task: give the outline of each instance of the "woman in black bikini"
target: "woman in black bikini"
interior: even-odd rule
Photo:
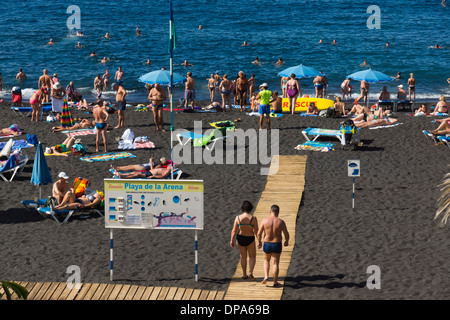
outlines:
[[[241,207],[243,213],[235,218],[234,225],[231,234],[230,247],[235,248],[235,237],[236,239],[237,246],[240,252],[240,260],[243,273],[242,279],[246,279],[249,278],[254,281],[253,271],[256,263],[256,253],[255,236],[258,231],[258,225],[257,218],[250,213],[253,209],[253,205],[248,201],[244,201]],[[247,255],[249,258],[249,273],[247,276]]]

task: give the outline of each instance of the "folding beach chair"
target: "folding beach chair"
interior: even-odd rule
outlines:
[[[378,108],[383,107],[385,108],[383,109],[388,109],[393,111],[394,107],[394,102],[390,100],[382,100],[377,103]]]
[[[23,159],[16,163],[16,158],[15,154],[11,154],[4,166],[0,168],[0,176],[3,180],[7,182],[11,182],[14,178],[16,175],[20,175],[20,174],[23,170],[24,166],[27,164],[28,160],[28,155],[25,155]],[[7,179],[4,174],[6,173],[11,174],[11,175],[10,179]]]
[[[328,129],[314,128],[310,127],[303,130],[302,133],[306,140],[311,141],[316,141],[317,138],[321,136],[334,137],[338,139],[341,143],[343,145],[347,144],[346,143],[345,138],[345,134],[343,133],[339,130]],[[312,140],[308,137],[310,136],[314,136]]]

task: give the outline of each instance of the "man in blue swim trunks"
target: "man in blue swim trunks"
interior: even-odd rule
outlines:
[[[282,250],[282,234],[284,234],[285,241],[283,246],[288,246],[289,242],[289,234],[285,222],[281,219],[278,218],[279,212],[279,205],[272,205],[270,211],[270,216],[262,220],[257,235],[258,243],[258,248],[259,250],[262,246],[261,238],[263,233],[265,233],[263,250],[264,252],[264,270],[265,276],[261,284],[266,284],[268,280],[270,265],[270,261],[272,258],[273,272],[273,286],[276,287],[280,285],[277,281],[279,272],[279,263]]]
[[[195,85],[196,81],[192,76],[192,72],[187,72],[187,78],[185,84],[185,108],[188,108],[189,104],[189,100],[191,103],[191,108],[194,109],[195,91]]]
[[[125,114],[124,114],[126,107],[126,102],[125,98],[127,94],[127,93],[120,81],[119,83],[116,82],[113,86],[114,90],[116,90],[116,101],[118,117],[118,124],[114,129],[124,128]]]
[[[97,103],[93,109],[93,114],[95,122],[96,132],[96,152],[100,151],[99,150],[99,147],[100,135],[102,135],[105,149],[105,152],[107,152],[107,140],[106,136],[107,130],[107,124],[106,122],[109,116],[108,112],[106,110],[105,105],[103,101],[99,99]]]
[[[268,90],[268,86],[267,83],[264,83],[260,85],[260,91],[255,98],[255,100],[260,100],[259,111],[260,117],[259,126],[259,130],[262,130],[262,124],[264,116],[265,114],[267,120],[268,130],[270,130],[271,129],[270,122],[271,103],[275,101],[276,101],[277,97],[275,94]]]

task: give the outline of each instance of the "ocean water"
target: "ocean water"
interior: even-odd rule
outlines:
[[[285,68],[301,64],[323,71],[329,79],[328,95],[340,94],[340,85],[347,75],[363,69],[359,66],[365,58],[373,69],[393,76],[402,71],[403,78],[386,84],[393,94],[398,84],[406,84],[409,73],[414,73],[417,80],[416,97],[420,100],[436,100],[441,94],[450,95],[450,86],[446,80],[450,75],[450,39],[448,28],[450,21],[450,8],[441,6],[441,0],[352,1],[342,0],[251,0],[247,1],[227,0],[173,0],[174,16],[177,38],[174,54],[174,71],[184,74],[190,70],[197,81],[196,91],[197,99],[209,100],[206,78],[217,71],[222,75],[226,73],[233,78],[241,69],[248,75],[255,74],[258,85],[266,81],[272,90],[281,90],[279,72]],[[92,86],[95,75],[109,69],[112,77],[119,66],[123,67],[125,87],[128,91],[128,102],[147,102],[147,90],[137,79],[145,73],[165,67],[169,70],[169,1],[124,0],[120,1],[90,0],[74,3],[79,6],[82,37],[77,37],[74,30],[67,29],[67,21],[71,14],[65,12],[72,3],[65,1],[22,1],[4,0],[0,5],[0,71],[6,84],[0,94],[6,101],[11,100],[11,87],[21,86],[25,100],[35,91],[42,69],[47,68],[50,75],[57,73],[63,86],[74,80],[76,87],[88,101],[94,101],[97,95]],[[380,29],[368,29],[367,22],[372,13],[366,11],[371,4],[380,7]],[[312,79],[302,79],[303,94],[314,94]],[[20,67],[29,78],[21,83],[14,79]],[[384,84],[373,84],[370,97],[376,98]],[[183,96],[184,87],[175,87],[175,100]],[[109,90],[104,93],[104,99],[113,101],[115,92]],[[186,68],[180,65],[185,58],[195,66]],[[100,61],[105,56],[112,60],[104,66]],[[280,56],[285,62],[283,66],[274,65]],[[260,57],[261,65],[251,64],[255,57]],[[140,28],[143,35],[138,38],[135,34],[136,27]],[[51,37],[56,43],[52,46],[45,45]],[[86,47],[79,49],[74,47],[79,41]],[[101,38],[107,32],[111,33],[112,39]],[[151,59],[152,65],[143,65],[147,59]],[[90,53],[95,50],[98,56],[91,58]],[[338,45],[330,45],[333,39],[337,39]],[[444,49],[432,49],[437,43]],[[391,48],[385,48],[385,42],[390,42]],[[251,46],[241,47],[246,40]],[[324,44],[318,44],[319,39],[323,39]],[[354,80],[352,85],[360,87]]]

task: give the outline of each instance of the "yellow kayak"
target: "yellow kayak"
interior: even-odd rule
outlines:
[[[304,97],[300,97],[302,98],[297,98],[295,110],[295,112],[306,112],[308,107],[311,102],[314,102],[318,109],[321,110],[325,110],[329,108],[330,107],[334,106],[334,101],[329,99],[317,98],[312,98],[310,97],[306,98]],[[283,98],[282,101],[282,111],[284,112],[288,112],[290,111],[289,104],[289,99],[287,98]]]

